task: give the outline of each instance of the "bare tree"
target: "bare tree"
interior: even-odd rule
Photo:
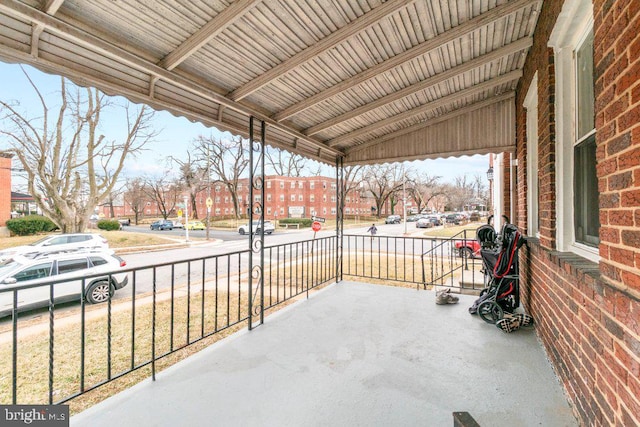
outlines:
[[[276,175],[281,176],[300,177],[305,169],[307,161],[307,159],[300,155],[277,148],[269,147],[265,147],[265,162],[267,167],[271,167]]]
[[[166,219],[174,212],[179,201],[181,190],[174,182],[170,182],[166,175],[155,178],[146,178],[144,184],[144,191],[146,195],[157,207],[162,217]]]
[[[147,192],[145,189],[145,182],[141,177],[126,181],[123,196],[125,206],[129,206],[134,213],[134,222],[137,226],[140,219],[144,214],[144,209],[149,199]]]
[[[448,198],[448,206],[449,210],[462,210],[465,204],[474,197],[475,191],[475,186],[473,181],[469,179],[468,174],[456,176],[452,185],[447,186],[445,190]]]
[[[201,191],[206,188],[208,168],[204,165],[200,165],[197,160],[192,160],[190,152],[187,152],[187,159],[183,160],[173,157],[170,158],[171,162],[177,164],[181,175],[178,177],[179,187],[189,194],[190,211],[192,218],[198,219],[199,218],[197,210],[197,194]]]
[[[402,188],[403,178],[402,180],[403,171],[401,165],[397,164],[391,165],[375,165],[367,167],[364,173],[364,181],[376,204],[376,214],[379,219],[381,215],[382,208],[389,198],[396,192]]]
[[[29,75],[22,70],[39,98],[42,109],[41,117],[31,118],[19,111],[19,105],[0,100],[0,133],[7,136],[12,146],[10,151],[17,157],[28,177],[28,189],[38,207],[65,233],[84,231],[94,209],[113,191],[126,157],[138,153],[146,143],[155,138],[156,132],[150,127],[154,112],[145,105],[133,112],[128,103],[122,108],[126,116],[127,134],[123,141],[110,140],[98,131],[102,113],[110,107],[115,107],[104,94],[96,89],[76,87],[61,77],[60,105],[55,109],[49,106]]]
[[[410,185],[408,185],[407,190],[409,196],[416,206],[419,212],[420,212],[427,207],[431,200],[443,193],[443,189],[439,182],[441,178],[440,176],[430,176],[428,173],[424,172],[420,174],[413,174],[410,180]]]
[[[194,142],[197,151],[200,159],[209,159],[213,183],[220,182],[229,189],[234,205],[234,210],[237,218],[239,218],[243,211],[240,205],[240,198],[238,192],[238,184],[241,176],[245,171],[249,165],[248,152],[240,137],[229,140],[223,139],[218,140],[211,136],[206,137],[201,135]]]

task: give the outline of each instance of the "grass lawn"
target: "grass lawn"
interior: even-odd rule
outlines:
[[[108,239],[110,248],[122,248],[140,246],[159,245],[176,243],[177,239],[150,234],[120,231],[116,231],[92,230],[92,232],[96,232]],[[23,236],[0,237],[0,250],[16,246],[27,245],[44,237],[46,235]]]

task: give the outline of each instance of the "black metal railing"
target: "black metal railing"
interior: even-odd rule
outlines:
[[[344,275],[353,277],[415,284],[426,289],[432,286],[445,286],[463,289],[482,289],[484,285],[480,256],[467,249],[475,239],[467,235],[465,230],[450,238],[423,238],[386,236],[344,235]]]
[[[64,305],[57,301],[58,289],[55,282],[37,285],[48,289],[49,295],[44,311],[23,316],[16,313],[26,292],[35,286],[5,286],[0,289],[0,299],[9,300],[13,310],[10,320],[0,321],[0,372],[7,373],[0,376],[0,403],[64,403],[115,380],[131,374],[130,384],[149,376],[154,378],[157,370],[171,363],[173,355],[198,343],[204,345],[247,324],[249,316],[250,280],[249,249],[229,253],[123,270],[128,276],[128,286],[119,290],[104,304],[73,303]],[[260,283],[260,309],[267,313],[296,298],[308,296],[310,291],[322,285],[336,280],[336,272],[341,272],[345,277],[364,278],[372,281],[414,283],[419,287],[440,284],[463,287],[466,279],[482,278],[479,259],[458,256],[455,252],[455,242],[467,240],[465,234],[450,239],[344,235],[342,243],[342,257],[338,257],[340,244],[335,236],[264,247],[264,267]],[[83,294],[93,279],[85,276],[78,283],[78,294]]]
[[[64,403],[122,377],[139,372],[142,377],[150,375],[140,370],[146,366],[154,378],[160,362],[168,356],[213,336],[240,327],[248,320],[249,282],[248,250],[118,271],[128,275],[128,285],[117,291],[106,303],[93,305],[82,301],[69,304],[58,302],[57,283],[53,281],[34,286],[3,286],[0,290],[0,297],[12,305],[12,314],[0,324],[0,403],[9,404]],[[336,238],[330,237],[265,247],[264,291],[263,310],[270,310],[336,278]],[[43,310],[24,316],[17,313],[27,292],[35,288],[48,288],[49,297]],[[92,276],[77,280],[77,294],[83,294],[92,280]]]

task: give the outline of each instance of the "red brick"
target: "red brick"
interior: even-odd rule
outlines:
[[[622,270],[621,275],[623,283],[629,287],[638,290],[640,290],[640,275],[637,274],[629,271]]]
[[[626,189],[632,186],[633,182],[633,175],[631,171],[627,171],[622,173],[611,176],[608,179],[608,190],[612,191],[615,190],[621,190]]]
[[[610,225],[619,226],[632,226],[634,222],[634,212],[630,210],[611,210],[608,212],[609,222]]]
[[[618,127],[619,131],[624,131],[632,127],[640,122],[640,105],[635,105],[637,106],[632,107],[629,111],[625,113],[618,118]],[[640,78],[640,76],[637,77]]]
[[[620,202],[622,207],[635,207],[640,206],[640,189],[625,191],[621,193],[621,198]]]
[[[626,265],[634,268],[634,252],[630,250],[619,248],[612,247],[610,250],[610,259],[620,264]]]

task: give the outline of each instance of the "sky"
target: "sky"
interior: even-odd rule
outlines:
[[[145,146],[146,150],[135,158],[128,159],[121,177],[156,176],[165,173],[170,167],[167,157],[171,156],[184,159],[192,141],[200,135],[212,135],[217,138],[231,138],[231,134],[190,121],[181,117],[176,117],[165,111],[160,111],[155,114],[154,125],[159,132],[157,139]],[[407,167],[422,172],[426,172],[431,176],[440,176],[443,182],[453,182],[456,176],[467,175],[471,178],[477,174],[485,176],[489,164],[488,155],[475,155],[475,156],[407,162]],[[5,101],[18,101],[20,105],[19,111],[28,112],[28,116],[33,117],[42,111],[38,98],[19,65],[0,62],[0,98]],[[60,80],[58,76],[43,73],[30,66],[23,66],[47,101],[56,106],[59,99]],[[126,127],[123,123],[123,115],[109,114],[103,116],[101,131],[110,139],[123,138],[126,133]],[[13,191],[23,191],[19,179],[14,179]],[[8,148],[8,142],[0,135],[0,150]],[[114,97],[113,101],[122,104],[126,102],[122,97]],[[335,176],[333,169],[326,167],[327,176]],[[14,159],[14,167],[20,166]],[[317,166],[309,169],[317,170]]]

